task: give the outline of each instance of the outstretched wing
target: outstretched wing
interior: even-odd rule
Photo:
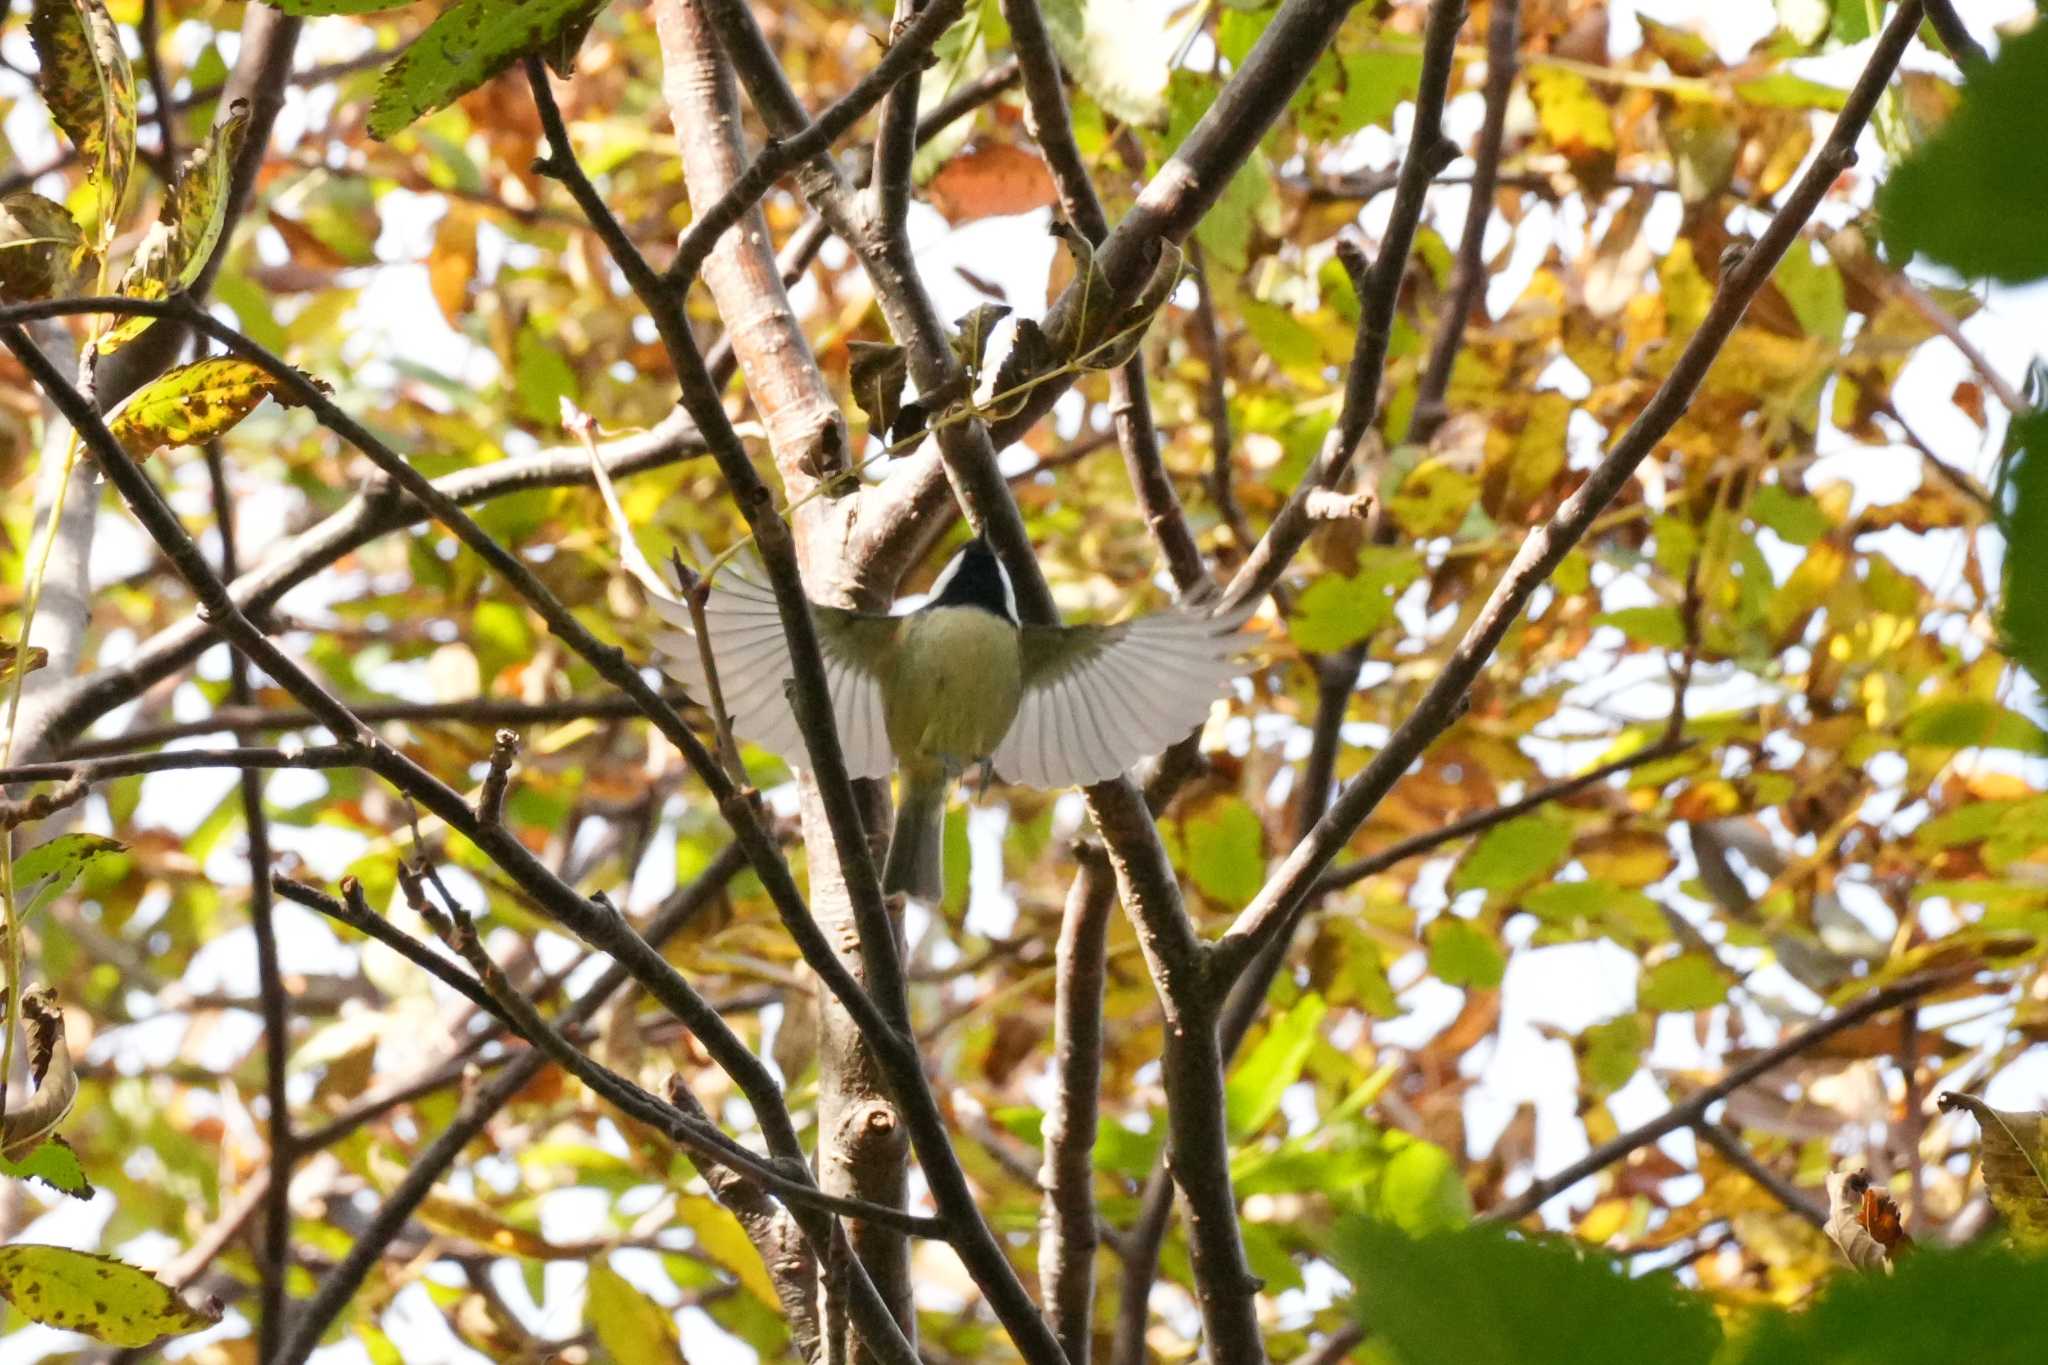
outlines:
[[[736,735],[798,766],[809,768],[808,752],[786,691],[795,671],[773,590],[727,567],[720,572],[705,604],[705,621],[721,694]],[[813,604],[841,748],[850,774],[857,778],[886,778],[893,766],[877,672],[895,625],[894,618]],[[711,700],[701,652],[688,605],[654,598],[654,607],[671,629],[653,637],[662,667],[696,700],[708,706]]]
[[[1042,788],[1086,785],[1116,777],[1147,756],[1165,749],[1203,722],[1224,685],[1247,670],[1238,660],[1251,641],[1241,628],[1248,611],[1214,617],[1200,602],[1111,626],[1022,627],[1023,692],[1016,720],[992,757],[997,771],[1011,783]]]

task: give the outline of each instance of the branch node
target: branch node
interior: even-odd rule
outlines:
[[[505,728],[497,730],[489,759],[489,769],[483,782],[478,804],[479,821],[487,827],[502,828],[504,805],[508,791],[511,768],[519,749],[520,739],[516,731]]]

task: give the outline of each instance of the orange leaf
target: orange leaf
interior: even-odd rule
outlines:
[[[989,143],[948,160],[925,185],[930,201],[954,225],[989,217],[1022,214],[1053,204],[1057,196],[1050,173],[1041,157],[1011,144]]]

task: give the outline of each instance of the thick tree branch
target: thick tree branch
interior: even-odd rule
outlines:
[[[835,729],[816,628],[791,544],[791,534],[733,432],[677,300],[631,256],[617,261],[647,309],[678,373],[684,404],[707,439],[754,539],[777,599],[793,665],[792,701],[847,887],[870,992],[862,989],[824,940],[814,919],[790,887],[788,900],[770,890],[807,963],[853,1016],[889,1082],[938,1208],[955,1230],[955,1249],[1022,1354],[1036,1365],[1057,1365],[1064,1357],[977,1205],[910,1034],[901,962]],[[728,53],[745,77],[755,49],[736,55],[731,30],[752,36],[761,54],[768,50],[745,7],[734,0],[713,0],[707,6]],[[812,161],[799,181],[819,209],[845,210],[845,181]],[[787,106],[762,111],[776,135],[793,135],[806,120],[790,94]],[[563,181],[592,216],[607,212],[577,171]],[[723,774],[711,770],[704,775],[725,807]],[[768,67],[781,83],[780,69],[769,54]],[[776,871],[785,879],[788,869],[776,858]]]

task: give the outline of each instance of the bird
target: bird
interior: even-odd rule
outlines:
[[[1217,614],[1211,593],[1190,595],[1168,610],[1113,624],[1046,625],[1021,623],[1010,575],[984,538],[968,539],[940,573],[921,605],[900,614],[867,613],[812,603],[840,745],[851,777],[880,779],[900,770],[900,798],[883,874],[883,890],[933,904],[943,896],[943,818],[952,784],[977,765],[1010,784],[1045,789],[1092,785],[1116,777],[1199,726],[1226,685],[1246,671],[1248,606]],[[720,693],[735,734],[801,768],[811,764],[788,694],[795,671],[774,594],[749,573],[728,567],[716,576],[702,608]],[[709,700],[708,680],[689,607],[657,597],[653,605],[668,627],[652,639],[662,667],[697,701]]]

